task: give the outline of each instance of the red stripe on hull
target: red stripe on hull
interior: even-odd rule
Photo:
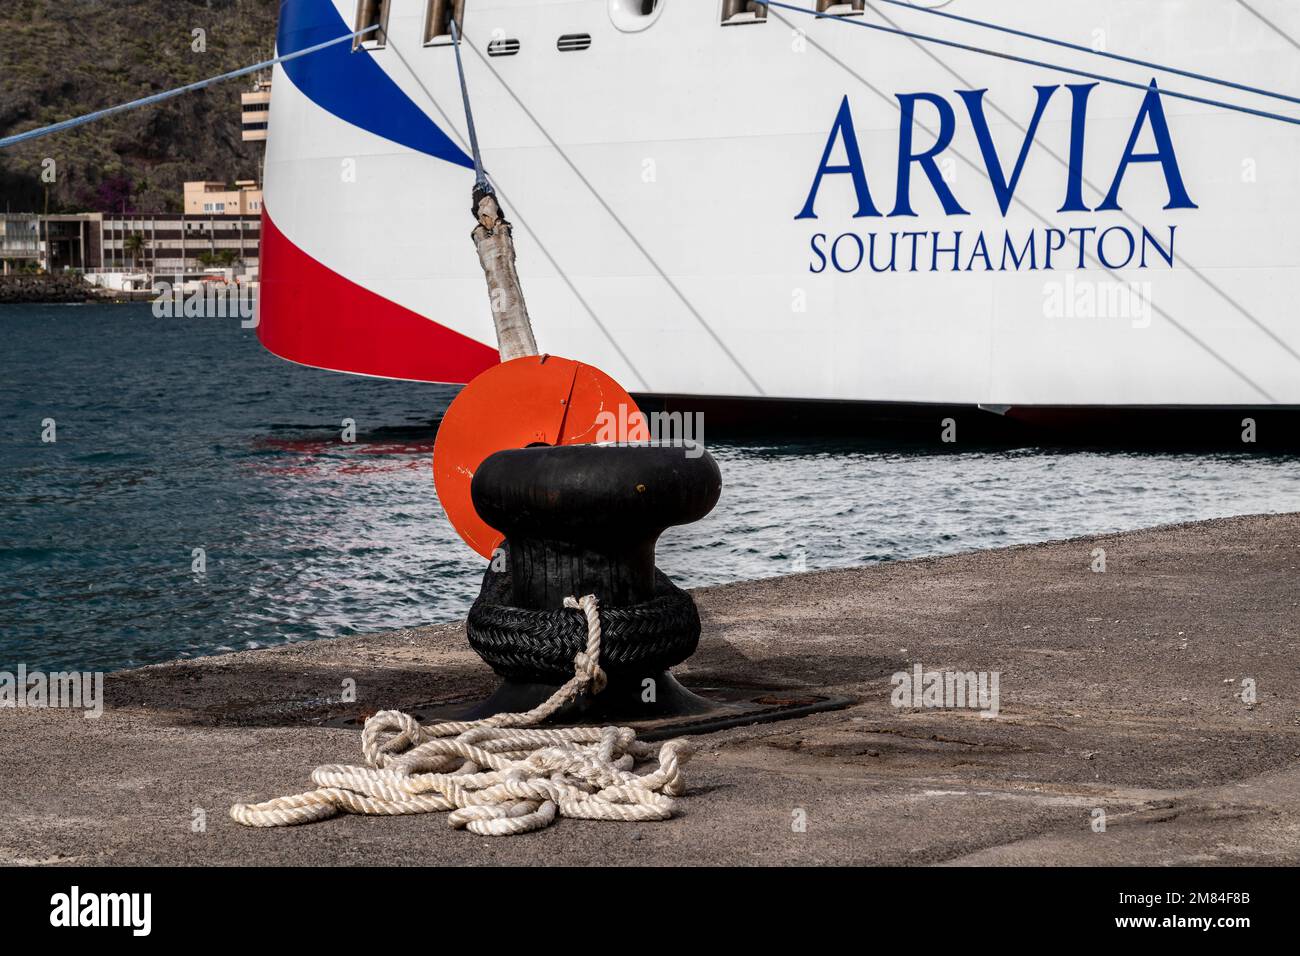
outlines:
[[[499,362],[498,351],[378,295],[342,277],[302,251],[280,232],[264,209],[262,216],[258,337],[266,349],[279,357],[308,366],[395,379],[462,384]]]

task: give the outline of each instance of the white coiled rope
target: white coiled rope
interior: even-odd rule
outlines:
[[[286,826],[322,820],[343,812],[376,815],[394,815],[449,811],[449,825],[486,836],[512,835],[545,828],[558,816],[598,820],[645,821],[669,819],[675,812],[674,798],[685,792],[681,768],[694,752],[684,739],[667,740],[658,748],[638,740],[632,728],[611,726],[544,729],[536,726],[586,692],[600,693],[607,680],[600,666],[601,634],[597,598],[566,598],[564,606],[582,610],[588,622],[588,644],[574,658],[575,675],[544,703],[525,713],[506,713],[475,721],[453,721],[421,726],[413,716],[397,711],[379,712],[367,720],[361,737],[366,766],[325,765],[311,775],[318,789],[257,804],[235,804],[229,813],[241,825],[261,827]],[[634,773],[635,764],[657,757],[658,767],[647,774]]]

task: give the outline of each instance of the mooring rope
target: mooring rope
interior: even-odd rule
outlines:
[[[607,679],[600,666],[601,628],[597,598],[565,599],[565,606],[583,611],[588,625],[588,645],[574,657],[574,675],[546,701],[529,712],[500,714],[480,720],[443,722],[422,727],[414,717],[398,711],[383,711],[366,720],[361,747],[368,766],[325,765],[311,775],[318,789],[257,804],[232,806],[230,815],[245,826],[280,827],[323,820],[343,812],[374,815],[396,815],[449,811],[448,824],[485,836],[512,835],[545,828],[558,816],[593,820],[652,821],[673,817],[676,797],[685,791],[682,766],[694,752],[685,739],[671,739],[658,747],[638,740],[632,728],[611,726],[545,729],[537,726],[585,693],[600,693]],[[648,773],[636,774],[635,765],[657,757],[658,767]]]
[[[356,39],[380,28],[378,24],[287,54],[262,62],[135,100],[0,139],[0,149],[71,129],[126,111],[156,104],[188,92],[198,91],[212,85],[261,71],[279,64],[312,54],[341,43]]]
[[[466,122],[476,177],[476,187],[494,195],[494,191],[488,180],[483,165],[472,111],[470,98],[460,50],[461,38],[460,28],[454,15],[450,20],[456,66],[461,90]]]

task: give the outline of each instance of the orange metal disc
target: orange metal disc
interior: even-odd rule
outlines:
[[[560,445],[593,443],[599,440],[644,441],[650,436],[644,419],[629,393],[600,369],[568,359],[544,355],[523,357],[489,368],[467,384],[448,408],[439,427],[433,455],[433,470],[437,495],[455,530],[472,549],[489,559],[504,537],[480,518],[472,505],[470,486],[479,464],[494,452],[537,444]]]

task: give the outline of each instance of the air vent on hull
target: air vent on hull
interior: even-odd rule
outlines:
[[[558,51],[565,52],[571,52],[580,51],[588,49],[591,45],[592,40],[590,35],[585,33],[579,34],[566,34],[559,37],[557,43]]]

